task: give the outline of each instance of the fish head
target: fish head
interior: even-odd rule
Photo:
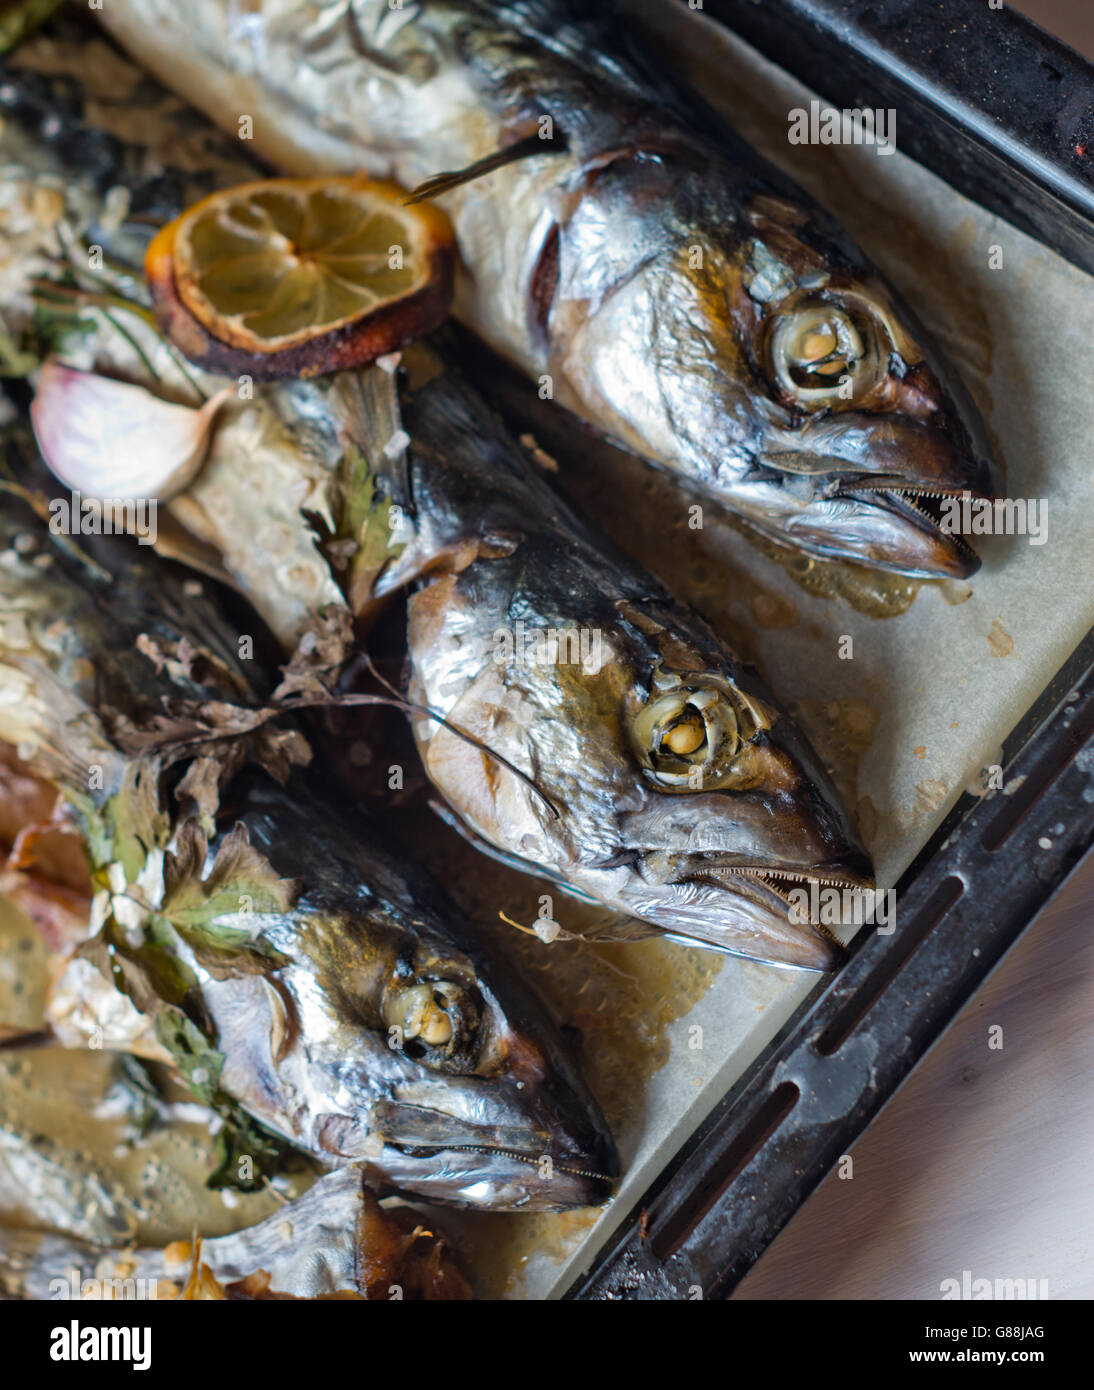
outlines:
[[[544,1007],[517,979],[488,961],[483,950],[470,954],[433,939],[393,955],[386,951],[378,973],[358,965],[340,973],[337,996],[343,1024],[349,1021],[358,1037],[348,1056],[339,1049],[337,1063],[343,1085],[359,1085],[368,1117],[363,1154],[383,1143],[377,1166],[387,1183],[441,1201],[498,1209],[555,1210],[599,1204],[609,1196],[619,1167],[614,1142]],[[361,1126],[324,1122],[323,1139],[345,1157],[353,1157]],[[378,1072],[388,1081],[380,1094],[374,1089]],[[355,1069],[352,1051],[364,1054]]]
[[[825,886],[854,891],[872,886],[872,867],[852,821],[820,760],[754,671],[737,661],[698,619],[670,601],[642,598],[598,606],[581,633],[555,609],[552,621],[522,650],[495,654],[447,712],[448,727],[417,725],[427,772],[465,828],[523,867],[682,938],[774,964],[831,970],[843,956],[838,942],[819,931],[788,890]],[[411,623],[411,648],[418,673],[429,680],[431,659],[419,640],[428,625]],[[528,555],[520,567],[527,592],[551,584],[549,556],[538,580]],[[452,647],[439,640],[438,670]],[[448,601],[458,624],[459,600]]]
[[[497,1209],[555,1210],[601,1203],[610,1195],[619,1167],[612,1137],[546,1006],[522,981],[500,952],[478,937],[428,878],[379,858],[362,874],[362,852],[340,844],[337,829],[312,839],[302,826],[299,840],[316,851],[311,880],[324,886],[305,893],[291,911],[292,923],[269,922],[266,936],[284,960],[275,979],[235,980],[215,1018],[226,1060],[221,1084],[255,1114],[329,1162],[369,1164],[377,1183],[446,1203]]]
[[[646,681],[632,684],[623,703],[624,725],[641,790],[619,822],[628,872],[619,900],[638,916],[654,918],[678,936],[696,936],[733,953],[789,967],[830,971],[844,959],[841,945],[819,926],[816,902],[822,889],[851,894],[873,887],[872,865],[846,808],[814,750],[794,723],[781,711],[754,672],[725,660],[677,667],[658,662]]]
[[[559,278],[549,326],[559,397],[640,454],[709,492],[771,538],[825,559],[842,559],[922,577],[965,577],[978,567],[978,558],[960,533],[960,499],[990,499],[996,492],[981,419],[962,383],[946,371],[908,310],[825,215],[781,194],[743,190],[729,200],[708,169],[701,176],[679,160],[630,157],[599,171],[571,214],[558,248]]]

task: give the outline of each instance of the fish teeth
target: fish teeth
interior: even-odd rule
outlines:
[[[939,520],[926,509],[917,503],[916,498],[924,498],[940,500],[963,497],[965,493],[952,490],[942,491],[911,486],[907,487],[880,487],[860,486],[847,489],[836,496],[848,496],[854,494],[871,494],[882,497],[888,494],[903,498],[911,508],[926,519],[936,528],[940,529]],[[976,556],[976,551],[959,531],[945,532],[960,550],[971,556]]]
[[[536,1166],[542,1161],[542,1156],[534,1156],[515,1151],[487,1146],[463,1145],[444,1145],[443,1152],[460,1152],[488,1154],[501,1156]],[[602,1181],[608,1183],[613,1183],[617,1180],[599,1172],[557,1164],[552,1164],[554,1172],[572,1176]],[[422,1145],[414,1145],[415,1148],[422,1148]]]

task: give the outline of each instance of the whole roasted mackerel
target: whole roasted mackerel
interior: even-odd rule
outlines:
[[[366,169],[435,195],[453,220],[465,267],[457,311],[482,337],[588,423],[727,506],[772,537],[818,556],[844,558],[913,575],[965,576],[978,566],[970,546],[939,525],[939,498],[992,492],[983,424],[966,391],[901,299],[834,220],[687,93],[658,73],[634,42],[635,22],[620,5],[582,0],[251,0],[111,0],[98,17],[145,66],[282,170],[304,173]],[[680,25],[698,22],[679,6]]]

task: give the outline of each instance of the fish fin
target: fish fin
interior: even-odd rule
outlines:
[[[530,874],[550,882],[567,895],[588,904],[596,905],[598,900],[570,884],[544,867],[513,853],[499,849],[472,828],[445,804],[431,799],[429,805],[442,821],[479,851],[508,867],[523,873]]]
[[[546,153],[564,153],[568,147],[565,137],[559,134],[549,142],[534,134],[504,147],[460,170],[442,172],[419,184],[403,202],[407,206],[427,201],[515,162]]]

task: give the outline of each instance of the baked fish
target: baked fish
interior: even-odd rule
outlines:
[[[615,5],[569,0],[433,0],[395,5],[386,0],[252,0],[112,0],[97,17],[136,59],[280,170],[304,174],[366,170],[436,197],[454,223],[464,268],[457,312],[485,340],[589,424],[734,511],[767,536],[808,552],[926,577],[968,576],[979,564],[969,544],[939,524],[943,497],[994,495],[983,424],[965,389],[901,299],[834,220],[696,101],[657,72],[633,42],[635,23]]]
[[[281,778],[305,757],[298,732],[273,728],[254,673],[238,655],[238,635],[192,580],[98,540],[111,565],[105,574],[57,543],[10,497],[0,510],[0,740],[16,748],[26,770],[51,780],[64,797],[86,844],[95,890],[89,936],[57,971],[48,1008],[53,1031],[65,1044],[131,1051],[174,1064],[203,1100],[244,1118],[238,1153],[225,1154],[221,1182],[252,1178],[271,1135],[329,1166],[363,1163],[378,1184],[465,1205],[535,1210],[587,1205],[606,1198],[618,1165],[611,1137],[543,1005],[494,951],[486,948],[425,874],[390,847],[375,824],[322,803],[298,783],[283,789],[259,763]]]

